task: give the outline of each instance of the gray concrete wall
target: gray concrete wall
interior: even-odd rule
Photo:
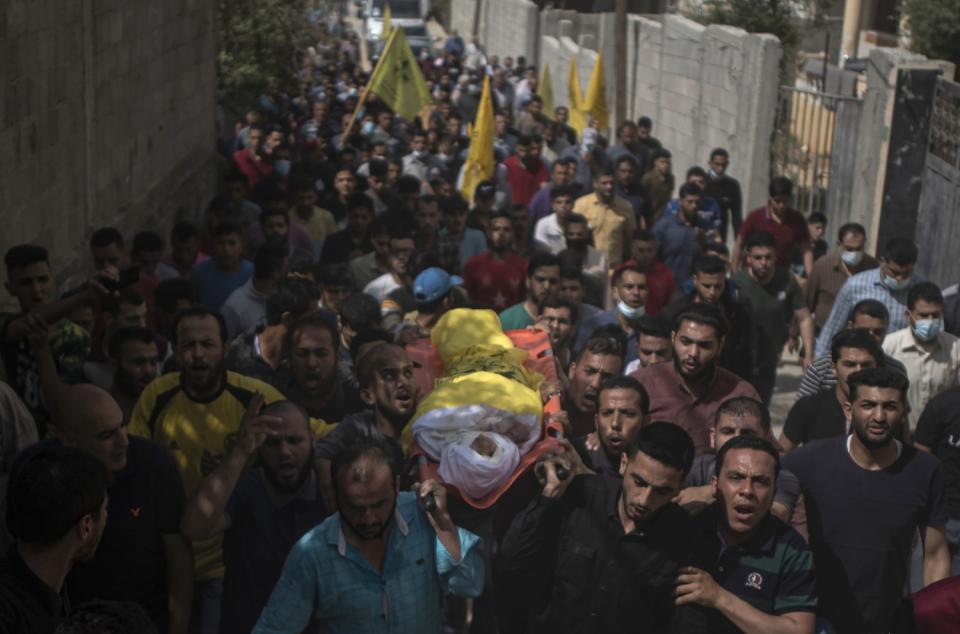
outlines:
[[[473,33],[476,5],[479,0],[454,0],[450,2],[450,28],[458,31],[460,35],[466,38]]]
[[[526,57],[528,63],[537,63],[538,46],[539,12],[537,5],[527,0],[482,0],[478,30],[480,41],[489,55],[498,55],[501,59],[506,56],[516,57],[522,55]],[[471,0],[453,10],[458,17],[453,26],[463,33],[470,33],[470,28],[473,24],[472,10],[468,17],[467,11],[473,8],[475,0]],[[453,5],[459,4],[461,0],[454,0]],[[457,25],[463,25],[463,30]]]
[[[213,0],[80,0],[65,3],[52,0],[6,0],[0,8],[0,112],[0,211],[5,229],[0,236],[0,252],[21,241],[42,244],[50,250],[58,274],[85,255],[85,241],[96,227],[113,225],[128,233],[152,225],[165,233],[178,208],[192,214],[203,205],[215,185],[214,153],[215,141],[214,107],[216,94]]]

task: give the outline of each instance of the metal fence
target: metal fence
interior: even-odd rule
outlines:
[[[850,204],[858,138],[859,122],[862,106],[862,98],[836,95],[783,85],[780,90],[772,146],[772,167],[774,175],[783,175],[792,179],[795,187],[794,206],[806,215],[815,212],[827,213],[828,219],[835,210],[846,209]]]

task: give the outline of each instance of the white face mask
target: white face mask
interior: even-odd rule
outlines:
[[[637,320],[644,316],[645,312],[645,306],[642,305],[635,308],[631,307],[621,300],[617,300],[617,306],[618,312],[625,318],[628,320],[633,321]]]
[[[863,256],[863,251],[854,251],[844,250],[841,254],[841,258],[844,264],[851,266],[855,266],[859,264],[862,260]]]

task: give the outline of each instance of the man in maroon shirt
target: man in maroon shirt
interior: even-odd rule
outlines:
[[[472,302],[485,307],[500,311],[524,300],[526,293],[527,260],[517,254],[514,248],[512,217],[505,211],[497,211],[490,217],[487,233],[488,250],[470,258],[465,265],[463,275],[464,285]]]
[[[694,441],[697,455],[703,454],[709,447],[709,431],[714,424],[716,411],[725,400],[739,396],[747,396],[759,400],[756,390],[749,384],[730,372],[716,366],[728,327],[724,317],[716,306],[696,303],[680,313],[674,321],[673,348],[673,363],[662,363],[641,368],[630,375],[640,381],[650,396],[650,420],[671,421],[686,430]]]
[[[789,268],[795,251],[802,253],[803,265],[808,277],[812,270],[814,261],[811,236],[804,216],[798,211],[788,206],[791,200],[793,184],[791,180],[782,176],[772,178],[769,187],[769,198],[766,206],[751,211],[742,225],[735,242],[732,260],[732,269],[735,273],[742,265],[743,243],[749,234],[755,231],[766,231],[773,235],[776,243],[776,266]]]
[[[507,172],[506,176],[511,188],[514,204],[528,205],[533,197],[547,182],[549,177],[546,165],[540,157],[542,142],[542,138],[538,136],[531,137],[525,135],[518,138],[515,150],[516,154],[510,157],[504,162]]]
[[[658,315],[662,309],[668,305],[675,290],[675,281],[670,268],[656,258],[657,249],[656,238],[650,230],[640,229],[633,234],[631,249],[631,254],[638,267],[646,273],[647,283],[647,296],[645,306],[646,313],[653,316]]]

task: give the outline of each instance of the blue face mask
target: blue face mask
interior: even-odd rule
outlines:
[[[279,175],[284,176],[289,174],[291,166],[291,161],[284,159],[281,159],[274,161],[273,166],[275,172]]]
[[[368,121],[363,124],[362,129],[362,133],[369,136],[374,132],[376,128],[376,124],[372,121]]]
[[[844,264],[851,266],[855,266],[859,264],[862,260],[863,256],[863,251],[854,251],[844,250],[841,254],[841,258]]]
[[[915,337],[922,342],[931,342],[943,329],[944,323],[942,319],[926,319],[916,320],[912,326],[912,330]]]
[[[645,307],[642,305],[636,308],[631,307],[621,300],[618,300],[617,305],[618,312],[627,320],[634,321],[639,319],[645,315]]]
[[[883,283],[889,290],[896,291],[900,291],[906,289],[910,285],[911,281],[909,277],[902,280],[898,280],[884,274],[883,279]]]

